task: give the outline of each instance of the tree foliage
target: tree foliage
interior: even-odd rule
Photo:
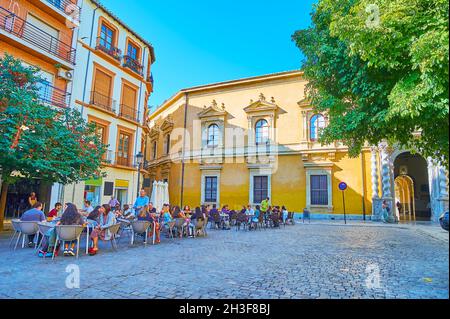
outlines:
[[[318,112],[328,112],[331,124],[322,132],[321,140],[325,144],[340,140],[349,147],[350,154],[356,156],[366,142],[376,144],[383,140],[413,149],[448,166],[449,150],[449,90],[448,86],[449,66],[449,3],[442,0],[320,0],[314,8],[311,28],[295,32],[293,39],[306,57],[303,66],[308,81],[307,94]]]
[[[7,55],[0,59],[0,147],[2,151],[0,155],[0,168],[3,182],[12,183],[19,178],[38,178],[46,181],[67,184],[101,176],[102,158],[106,151],[106,147],[95,133],[95,127],[87,123],[77,110],[58,108],[42,103],[39,97],[39,84],[41,80],[38,74],[39,70],[33,67],[24,67],[20,60]]]

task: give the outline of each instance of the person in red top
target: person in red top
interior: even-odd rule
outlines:
[[[56,203],[55,206],[55,208],[50,211],[48,215],[49,218],[53,218],[58,217],[59,212],[62,210],[62,204],[60,203]]]

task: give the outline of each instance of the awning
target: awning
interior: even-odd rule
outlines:
[[[89,186],[93,186],[100,187],[102,186],[103,180],[102,178],[98,179],[93,179],[87,180],[85,181],[85,185]]]
[[[127,180],[122,180],[116,179],[115,182],[115,187],[118,188],[124,188],[128,189],[129,187],[129,181]]]

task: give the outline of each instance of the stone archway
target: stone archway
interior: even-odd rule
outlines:
[[[400,153],[393,158],[395,201],[395,207],[397,215],[400,220],[421,221],[430,221],[432,216],[431,209],[431,200],[429,179],[428,170],[428,162],[420,155],[406,151]]]
[[[396,206],[397,219],[401,221],[416,221],[416,216],[414,188],[414,181],[410,176],[406,175],[399,175],[395,180],[395,200]]]

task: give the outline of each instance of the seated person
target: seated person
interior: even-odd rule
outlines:
[[[119,218],[121,218],[123,215],[123,213],[121,209],[120,204],[117,204],[114,209],[113,212],[115,213],[116,219]]]
[[[161,213],[163,220],[163,225],[167,226],[171,229],[175,225],[175,221],[170,213],[169,209],[170,209],[169,205],[165,204],[162,209]]]
[[[78,225],[82,226],[86,224],[82,216],[78,211],[77,207],[73,204],[69,203],[68,202],[67,207],[62,216],[61,219],[57,224],[58,225],[63,225],[67,226],[72,225]],[[75,241],[74,241],[67,243],[66,241],[64,244],[64,256],[70,256],[72,257],[76,255],[74,251],[75,245]]]
[[[157,232],[155,234],[155,243],[160,243],[160,226],[157,220],[155,212],[151,211],[149,206],[145,206],[141,211],[138,216],[137,219],[140,221],[147,221],[153,224],[151,226],[151,231],[149,235],[149,236],[153,236],[153,232]],[[144,234],[140,234],[144,236],[146,235]],[[147,240],[146,238],[145,241]]]
[[[122,218],[129,220],[131,220],[135,218],[134,212],[128,204],[125,204],[124,207],[122,214]],[[154,212],[156,213],[156,209],[152,208],[155,210]]]
[[[61,212],[63,207],[61,203],[56,203],[54,208],[49,212],[48,217],[49,219],[53,219],[61,216]]]
[[[36,202],[33,206],[33,208],[27,211],[22,215],[20,220],[26,222],[45,222],[46,218],[43,212],[42,213],[43,204],[39,202]],[[28,242],[29,240],[28,246],[31,248],[35,246],[34,242],[35,238],[35,235],[28,235]],[[38,238],[38,243],[41,237],[41,236],[39,233]]]
[[[92,206],[90,201],[89,200],[85,200],[83,210],[82,208],[81,213],[83,216],[87,216],[95,209]]]
[[[92,247],[89,249],[89,253],[91,256],[96,255],[99,249],[98,246],[98,239],[105,241],[111,240],[111,234],[109,230],[106,229],[116,224],[116,220],[115,215],[111,210],[111,206],[108,204],[106,204],[101,207],[103,208],[102,213],[100,213],[98,225],[94,229],[91,234],[92,243]]]

